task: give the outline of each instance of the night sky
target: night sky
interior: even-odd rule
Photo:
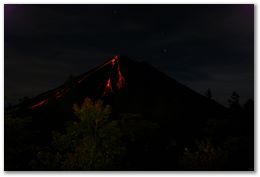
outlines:
[[[71,75],[77,75],[85,72],[102,63],[116,54],[126,55],[135,60],[144,60],[183,84],[202,94],[211,87],[213,98],[223,104],[227,105],[227,100],[234,90],[240,94],[242,102],[249,98],[253,98],[254,80],[254,5],[248,5],[4,5],[4,29],[5,103],[15,103],[20,98],[25,96],[32,97],[62,84]]]

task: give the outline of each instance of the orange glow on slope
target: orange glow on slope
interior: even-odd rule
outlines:
[[[55,98],[58,99],[64,95],[69,89],[68,88],[64,88],[61,90],[56,92],[55,94]]]
[[[112,66],[114,66],[116,61],[116,59],[114,58],[110,61],[112,62]]]
[[[79,83],[81,83],[86,77],[85,75],[84,77],[77,81]]]
[[[112,62],[112,66],[113,68],[115,64],[118,60],[119,58],[116,54],[113,59],[112,57],[111,64]]]
[[[120,66],[118,62],[119,61],[119,57],[117,55],[113,57],[109,62],[110,63],[112,63],[112,67],[110,73],[110,75],[111,76],[111,73],[113,70],[116,64],[117,64],[116,75],[117,75],[116,78],[118,78],[116,82],[116,86],[118,90],[122,89],[125,85],[125,79],[121,72]],[[113,91],[112,87],[113,87],[111,83],[111,78],[112,77],[109,77],[109,78],[106,83],[104,94],[105,95],[109,94],[108,93]]]
[[[112,63],[112,68],[113,68],[115,64],[119,59],[119,58],[116,54],[112,59],[108,61],[98,68],[94,70],[86,75],[82,77],[77,81],[79,84],[83,81],[90,75],[95,72],[103,68],[107,65],[111,63]]]
[[[118,78],[117,85],[118,89],[120,89],[124,87],[125,83],[125,79],[122,74],[120,68],[120,67],[118,64],[117,70]]]
[[[36,109],[38,107],[42,106],[48,102],[48,99],[46,99],[44,100],[40,102],[39,102],[31,107],[31,109]]]
[[[104,95],[106,95],[110,92],[112,92],[112,87],[110,77],[107,81],[104,93]]]
[[[63,94],[61,92],[57,92],[55,95],[55,98],[58,99],[61,97],[62,97]]]

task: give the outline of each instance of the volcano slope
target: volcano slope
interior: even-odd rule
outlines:
[[[26,125],[27,134],[24,143],[30,143],[40,148],[47,147],[51,145],[53,131],[63,131],[67,124],[78,120],[72,108],[74,104],[82,104],[85,98],[89,98],[94,101],[101,100],[112,107],[112,112],[109,119],[122,121],[122,117],[128,117],[136,121],[130,121],[131,123],[126,125],[124,131],[133,132],[138,129],[138,137],[136,141],[129,140],[129,136],[125,136],[124,139],[126,150],[119,167],[112,169],[103,169],[107,170],[182,170],[179,164],[180,154],[187,148],[192,149],[196,148],[194,144],[196,140],[209,137],[205,130],[208,121],[213,119],[222,120],[228,120],[230,116],[230,111],[226,108],[213,100],[199,94],[156,69],[156,68],[147,63],[134,61],[125,56],[114,56],[103,64],[87,72],[76,77],[72,78],[62,85],[52,90],[46,92],[15,106],[9,108],[7,112],[12,112],[13,116],[24,117],[31,117],[31,122]],[[33,150],[20,154],[16,157],[8,157],[9,150],[5,151],[5,162],[7,170],[39,170],[30,166],[32,159],[36,160],[37,148]],[[11,137],[5,131],[5,149],[9,149]],[[227,132],[223,130],[218,132],[218,138],[227,136]],[[151,123],[154,127],[152,133],[147,126]],[[15,158],[24,159],[22,160],[16,160],[17,165],[12,165]],[[139,126],[142,119],[144,126]],[[48,168],[45,170],[60,170],[56,169]]]

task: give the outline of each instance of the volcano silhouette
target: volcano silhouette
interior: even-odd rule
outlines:
[[[86,97],[88,97],[94,100],[101,99],[107,104],[111,104],[114,114],[125,113],[137,113],[141,114],[148,119],[160,122],[164,122],[165,126],[176,127],[171,129],[179,134],[186,135],[190,138],[201,132],[200,128],[205,120],[216,117],[220,117],[227,112],[225,107],[210,99],[197,93],[156,69],[156,68],[145,62],[140,62],[134,61],[125,56],[114,56],[103,64],[85,73],[70,79],[64,84],[54,89],[41,94],[16,106],[20,113],[33,116],[40,125],[51,129],[62,125],[61,122],[65,122],[69,120],[74,116],[72,108],[74,103],[81,104]],[[43,126],[47,124],[49,126]]]
[[[73,78],[71,78],[64,84],[54,89],[41,94],[32,99],[28,100],[24,103],[17,105],[23,108],[28,108],[34,111],[38,111],[50,107],[58,106],[62,103],[66,103],[67,105],[82,102],[84,98],[89,97],[93,99],[104,99],[110,103],[118,97],[124,98],[128,104],[122,106],[122,109],[130,108],[134,107],[139,108],[143,111],[146,110],[138,106],[142,103],[152,106],[150,110],[162,104],[167,107],[171,107],[171,109],[175,109],[177,111],[198,110],[195,112],[201,112],[200,108],[202,108],[203,112],[218,113],[226,109],[219,104],[195,92],[159,71],[154,67],[147,63],[143,62],[136,62],[124,56],[121,57],[115,56],[103,64],[85,73]],[[138,101],[139,105],[131,105],[133,101]],[[164,102],[168,104],[164,105]]]
[[[112,118],[117,119],[121,113],[141,114],[144,119],[157,123],[160,127],[157,134],[157,139],[155,143],[160,153],[154,154],[153,157],[157,162],[145,156],[147,168],[143,166],[144,162],[138,158],[129,157],[132,164],[135,164],[133,169],[152,170],[154,164],[157,169],[168,169],[165,164],[160,168],[160,159],[168,157],[167,151],[163,150],[170,142],[174,144],[178,143],[178,147],[183,147],[193,140],[199,137],[203,137],[203,127],[209,118],[224,118],[227,112],[227,109],[213,100],[199,94],[156,69],[156,68],[145,62],[140,62],[134,61],[125,56],[114,56],[103,64],[87,72],[76,77],[72,78],[62,85],[54,89],[41,94],[14,107],[18,115],[19,114],[33,117],[33,122],[30,128],[38,132],[36,136],[39,138],[39,144],[47,144],[51,139],[52,131],[64,128],[65,123],[75,118],[75,116],[72,108],[74,103],[81,104],[87,96],[93,100],[101,99],[112,107]],[[133,149],[133,157],[140,157],[143,153],[138,153]]]

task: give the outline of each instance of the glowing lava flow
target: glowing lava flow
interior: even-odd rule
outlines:
[[[58,99],[61,97],[62,97],[63,94],[61,92],[57,92],[55,95],[55,98]]]
[[[111,81],[110,77],[107,81],[104,93],[104,95],[107,95],[108,93],[113,91],[112,88]]]
[[[77,81],[79,84],[84,80],[90,75],[95,72],[103,68],[107,65],[112,63],[112,69],[118,60],[120,58],[116,55],[117,56],[113,56],[115,57],[103,64],[103,65],[89,73],[82,77]]]
[[[61,90],[56,92],[55,94],[55,98],[58,99],[62,97],[66,92],[68,92],[69,89],[68,88],[64,88]]]
[[[48,102],[48,99],[46,99],[44,100],[40,102],[39,102],[31,107],[31,109],[36,109],[38,107],[42,106]]]
[[[118,89],[119,89],[123,88],[125,84],[125,80],[121,72],[120,67],[118,64],[117,70],[118,78],[117,85]]]
[[[111,71],[110,72],[110,76],[107,81],[106,84],[105,88],[104,95],[107,95],[108,93],[113,91],[111,81],[111,74],[116,64],[117,67],[116,72],[118,80],[117,79],[116,85],[118,90],[122,89],[125,85],[125,79],[121,72],[119,62],[118,64],[119,58],[117,55],[115,57],[111,59],[109,63],[113,64],[112,65]]]
[[[90,75],[95,72],[103,68],[109,64],[113,65],[112,66],[110,73],[110,76],[106,82],[105,88],[104,95],[106,95],[112,92],[113,92],[111,78],[117,78],[117,80],[116,85],[118,90],[122,89],[124,87],[125,83],[125,79],[122,74],[120,69],[119,62],[119,56],[116,55],[110,60],[105,63],[101,66],[90,72],[85,75],[78,80],[76,81],[79,83],[80,83],[84,80]],[[68,88],[64,88],[62,89],[58,89],[60,90],[56,91],[54,95],[53,95],[55,99],[58,99],[64,96],[69,90]],[[31,109],[35,109],[44,105],[49,102],[48,98],[39,102],[32,106],[31,105]],[[111,77],[111,74],[113,70],[116,66],[116,77]]]
[[[117,61],[118,61],[119,57],[116,55],[111,61],[112,65],[112,69]]]

